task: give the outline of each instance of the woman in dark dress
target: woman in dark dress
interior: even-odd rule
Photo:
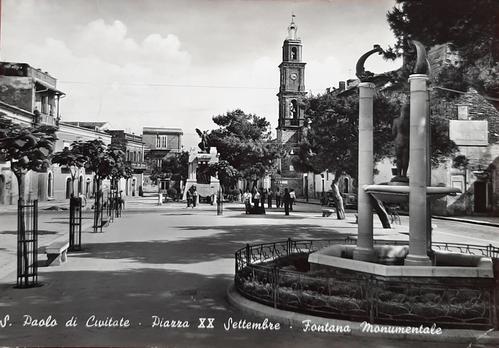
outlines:
[[[283,199],[283,200],[285,212],[285,215],[289,215],[290,206],[291,202],[291,197],[287,188],[286,187],[284,192]]]

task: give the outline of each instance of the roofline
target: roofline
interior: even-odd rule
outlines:
[[[143,134],[147,132],[154,133],[169,133],[167,132],[179,134],[183,135],[184,134],[182,129],[180,128],[171,128],[153,127],[143,127]]]

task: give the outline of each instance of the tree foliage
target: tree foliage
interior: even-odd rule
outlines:
[[[209,168],[211,176],[218,176],[221,185],[224,192],[229,192],[229,189],[235,187],[240,176],[238,171],[226,160],[221,160],[218,162],[210,164]]]
[[[225,114],[213,117],[213,121],[219,128],[211,131],[208,138],[209,146],[217,148],[221,160],[226,161],[233,169],[237,171],[240,177],[250,180],[254,180],[259,178],[274,171],[277,158],[282,154],[282,146],[271,139],[270,124],[265,118],[252,114],[247,114],[238,109]]]
[[[407,39],[416,39],[429,47],[439,44],[450,44],[452,49],[455,49],[463,60],[462,69],[458,72],[463,80],[480,92],[486,94],[498,96],[499,92],[498,68],[499,50],[499,38],[497,34],[497,28],[499,21],[499,2],[495,0],[450,0],[428,1],[396,0],[397,4],[387,15],[388,22],[397,39],[396,45],[388,50],[388,56],[392,57],[410,54],[412,51],[408,45]]]
[[[188,176],[189,154],[186,150],[181,152],[172,154],[162,159],[161,163],[161,167],[154,167],[150,176],[151,180],[155,181],[155,182],[159,179],[170,178],[176,182],[185,181]]]
[[[73,143],[70,150],[66,150],[65,155],[61,153],[58,156],[62,162],[69,163],[79,164],[83,163],[84,168],[93,172],[99,190],[102,180],[107,179],[115,181],[121,178],[130,178],[133,173],[131,167],[125,160],[125,155],[123,151],[112,144],[106,147],[103,141],[99,139],[85,141],[77,141]]]
[[[327,169],[336,172],[336,177],[345,173],[357,178],[358,164],[358,121],[359,115],[358,102],[358,96],[341,97],[329,94],[308,98],[307,113],[312,119],[307,135],[300,145],[298,157],[294,162],[295,167],[302,171],[310,171],[318,173]],[[400,114],[400,103],[396,98],[392,99],[377,93],[374,98],[373,105],[373,135],[374,159],[375,163],[386,157],[394,156],[394,148],[392,132],[393,119]],[[431,127],[431,161],[434,166],[444,162],[458,150],[454,142],[449,139],[447,120],[437,117],[431,117],[430,121]]]
[[[10,162],[11,169],[16,176],[18,183],[20,195],[24,191],[23,184],[25,174],[29,171],[44,172],[49,168],[50,164],[49,158],[55,148],[55,143],[57,139],[55,133],[57,128],[50,126],[42,125],[34,127],[24,126],[13,122],[0,113],[0,158]]]
[[[293,165],[300,171],[310,171],[318,173],[328,169],[334,171],[338,174],[347,173],[354,177],[357,177],[358,155],[358,121],[359,113],[357,96],[351,96],[343,98],[330,94],[327,94],[315,97],[311,97],[308,101],[307,115],[311,117],[312,121],[306,137],[300,145],[298,156]],[[382,96],[376,96],[374,103],[374,161],[378,160],[392,153],[392,147],[390,142],[391,134],[391,121],[399,114],[399,106]]]

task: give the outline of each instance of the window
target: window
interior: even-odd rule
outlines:
[[[467,120],[469,119],[468,106],[469,105],[459,105],[457,106],[458,112],[458,119],[461,120]]]
[[[294,166],[292,165],[289,166],[289,171],[294,171]]]
[[[291,52],[291,60],[296,60],[297,58],[297,49],[296,47],[292,47]]]
[[[166,148],[167,146],[167,136],[165,135],[159,135],[157,139],[157,148]]]

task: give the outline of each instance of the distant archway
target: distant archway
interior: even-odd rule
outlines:
[[[83,176],[80,176],[78,182],[78,195],[82,194],[83,192]]]
[[[90,197],[90,192],[91,180],[88,178],[87,177],[86,184],[85,193],[87,197]]]
[[[4,204],[5,202],[5,177],[2,175],[0,175],[0,204]]]
[[[72,191],[72,182],[71,178],[68,177],[66,180],[66,199],[69,199],[71,197]]]

